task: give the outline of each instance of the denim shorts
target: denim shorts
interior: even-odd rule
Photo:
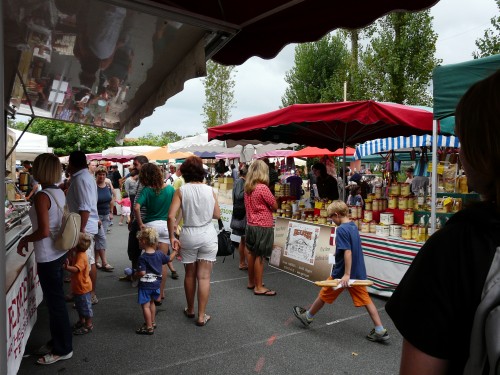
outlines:
[[[82,294],[81,295],[75,294],[74,297],[74,301],[76,309],[80,317],[90,318],[93,317],[93,313],[91,301],[91,294],[89,291],[88,293]]]
[[[138,303],[141,305],[145,304],[152,301],[152,300],[156,300],[159,298],[160,294],[160,289],[145,289],[139,288],[138,291]]]

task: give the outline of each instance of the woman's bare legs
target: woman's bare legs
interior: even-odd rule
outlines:
[[[167,273],[167,265],[162,265],[162,278],[160,286],[160,297],[159,302],[161,302],[161,300],[165,298],[165,294],[164,291],[166,283]],[[168,255],[169,245],[166,243],[159,243],[158,245],[158,249],[162,251],[165,255]]]
[[[246,247],[245,244],[245,237],[243,236],[241,236],[240,242],[238,247],[239,257],[239,268],[241,269],[245,269],[249,266],[247,266],[247,261],[245,251]]]
[[[184,285],[185,293],[187,304],[187,312],[190,314],[194,314],[194,299],[196,291],[197,264],[197,262],[185,264],[185,274]]]
[[[210,279],[213,266],[213,262],[208,261],[204,260],[197,260],[197,267],[196,278],[198,282],[198,322],[204,322],[205,318],[206,308],[210,292]]]

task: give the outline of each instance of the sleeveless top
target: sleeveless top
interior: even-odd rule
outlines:
[[[183,227],[203,227],[208,225],[212,225],[212,220],[215,204],[215,200],[213,194],[213,190],[210,186],[203,184],[194,184],[188,183],[181,186],[180,188],[182,199],[182,208],[184,224]]]
[[[49,236],[41,240],[34,242],[34,249],[36,261],[38,263],[45,263],[53,261],[61,257],[64,253],[64,252],[55,248],[53,239],[50,234]],[[57,204],[53,199],[51,195],[47,194],[42,190],[36,193],[39,194],[46,194],[50,201],[49,216],[49,230],[51,234],[55,233],[59,230],[63,215],[62,211],[58,208]],[[64,192],[58,188],[49,188],[51,193],[57,200],[63,210],[66,203],[66,198]],[[33,232],[38,228],[38,221],[35,206],[32,206],[29,211],[29,216],[32,224]]]

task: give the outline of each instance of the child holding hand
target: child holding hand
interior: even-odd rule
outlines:
[[[155,228],[147,227],[137,233],[140,246],[144,251],[140,256],[138,262],[138,268],[135,273],[133,278],[139,278],[138,289],[138,302],[142,307],[145,322],[141,327],[136,330],[136,334],[150,335],[154,334],[156,309],[156,301],[160,296],[160,285],[162,277],[162,266],[167,263],[178,254],[174,249],[169,257],[160,250],[156,251],[158,243],[159,236]]]
[[[345,289],[349,292],[355,306],[358,307],[364,306],[366,309],[375,326],[366,337],[371,341],[385,341],[389,339],[387,331],[382,324],[377,309],[368,294],[366,286],[349,286],[349,280],[353,279],[360,280],[366,280],[367,277],[361,245],[361,241],[357,227],[348,217],[348,207],[343,201],[337,200],[331,203],[327,209],[327,214],[337,226],[335,243],[336,241],[335,266],[328,280],[340,279],[341,288],[337,289],[330,287],[323,287],[316,299],[308,310],[298,306],[293,306],[293,314],[307,327],[312,323],[314,315],[323,307],[325,303],[332,304]]]
[[[130,220],[131,206],[131,201],[126,192],[121,200],[116,200],[116,203],[122,206],[122,212],[119,223],[120,226],[123,225],[123,221],[125,218],[126,224],[128,224]]]
[[[86,251],[91,246],[91,238],[89,234],[80,232],[77,247],[73,257],[71,266],[68,258],[63,265],[64,269],[71,273],[71,289],[73,294],[75,306],[79,316],[79,319],[73,327],[73,335],[81,335],[89,333],[93,330],[93,325],[92,321],[93,313],[91,299],[92,284],[89,273],[90,268]]]

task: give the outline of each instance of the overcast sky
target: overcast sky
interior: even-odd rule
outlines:
[[[482,37],[484,30],[490,27],[490,19],[499,13],[494,0],[442,0],[430,10],[434,18],[434,29],[438,35],[436,58],[443,60],[443,64],[449,64],[461,62],[472,59],[472,53],[476,48],[474,43],[477,38]],[[236,105],[231,112],[231,121],[276,110],[281,104],[281,98],[287,86],[284,80],[285,75],[293,66],[295,45],[288,45],[273,60],[265,60],[254,57],[237,67],[234,75],[235,85],[234,89]],[[127,137],[137,137],[150,133],[159,134],[164,131],[173,131],[182,136],[194,135],[204,132],[202,121],[202,107],[205,101],[203,85],[201,79],[194,79],[187,82],[183,91],[168,100],[165,105],[156,109],[153,115],[143,120],[140,126],[132,131]]]

